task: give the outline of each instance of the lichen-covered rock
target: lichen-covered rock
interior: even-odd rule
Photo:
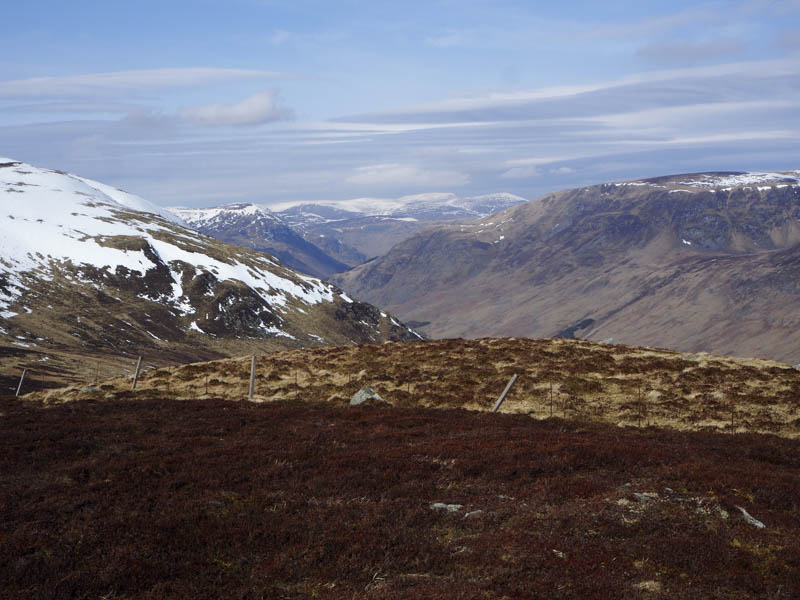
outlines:
[[[365,386],[356,393],[352,398],[350,402],[350,406],[372,405],[375,404],[388,405],[389,403],[385,400],[370,386]]]

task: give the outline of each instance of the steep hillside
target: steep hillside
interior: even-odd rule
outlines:
[[[408,321],[429,323],[423,331],[434,337],[501,335],[530,336],[576,335],[597,340],[612,339],[634,345],[654,345],[684,350],[767,357],[795,363],[800,361],[800,190],[797,172],[779,173],[704,173],[607,184],[555,193],[502,212],[472,224],[444,226],[422,232],[394,247],[388,254],[334,278],[348,292],[388,307]]]
[[[182,362],[278,348],[416,338],[412,331],[375,307],[352,300],[335,287],[285,267],[269,255],[219,242],[187,228],[174,216],[137,197],[93,181],[8,160],[0,161],[0,347],[3,376],[16,378],[23,367],[35,367],[45,380],[67,378],[102,368],[107,375],[141,354]]]
[[[197,209],[174,208],[169,209],[191,227],[211,237],[229,243],[270,254],[291,268],[322,278],[326,278],[333,274],[348,269],[347,265],[331,257],[318,247],[306,240],[285,223],[279,216],[265,208],[250,204],[232,204],[213,208]]]

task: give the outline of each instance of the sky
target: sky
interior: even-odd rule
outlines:
[[[284,0],[32,1],[5,4],[0,25],[0,155],[102,181],[166,206],[206,207],[236,201],[269,205],[362,198],[394,198],[418,193],[453,192],[461,197],[507,191],[530,199],[557,190],[616,180],[701,171],[800,170],[800,0],[544,2],[505,0],[350,1]]]

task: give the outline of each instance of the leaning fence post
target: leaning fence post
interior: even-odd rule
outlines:
[[[251,372],[250,377],[248,398],[249,400],[253,399],[255,388],[256,361],[256,357],[257,356],[253,355],[251,361]]]
[[[508,383],[506,387],[502,393],[499,397],[491,411],[496,413],[500,406],[518,378],[518,374],[514,374]]]
[[[19,397],[23,382],[27,369],[23,369],[23,372],[20,379],[16,393],[15,397]]]
[[[142,360],[142,356],[139,356],[133,379],[131,391],[135,391],[135,390],[140,372]]]

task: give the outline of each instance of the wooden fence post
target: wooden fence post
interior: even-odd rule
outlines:
[[[133,379],[131,391],[135,391],[135,390],[140,372],[142,360],[142,356],[139,356]]]
[[[492,412],[497,412],[497,411],[518,378],[518,374],[514,374],[508,383],[506,387],[496,402],[492,409]]]
[[[27,369],[23,369],[23,373],[22,374],[17,388],[15,397],[19,397],[20,393],[26,373]]]
[[[252,400],[254,396],[255,388],[256,360],[256,357],[257,356],[253,355],[251,361],[251,370],[249,388],[248,399]]]

